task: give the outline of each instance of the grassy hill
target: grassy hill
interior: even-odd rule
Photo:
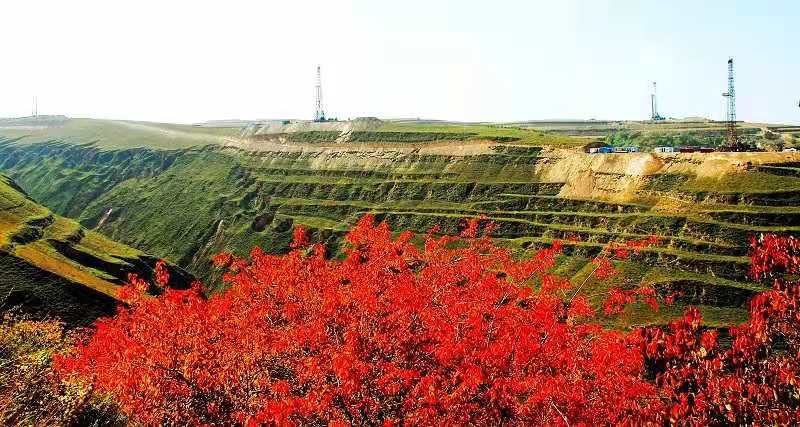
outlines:
[[[610,241],[659,235],[662,243],[619,265],[622,276],[607,282],[590,280],[583,289],[599,303],[599,294],[616,283],[629,287],[652,283],[660,292],[684,291],[679,303],[656,314],[633,306],[625,319],[629,324],[665,322],[688,304],[698,304],[712,326],[743,320],[748,296],[761,288],[747,280],[749,234],[765,232],[800,232],[800,157],[791,153],[636,154],[586,155],[579,148],[587,140],[558,132],[492,125],[416,122],[324,123],[261,124],[245,129],[148,124],[134,126],[88,121],[83,126],[93,132],[65,134],[70,125],[25,136],[23,131],[8,133],[0,129],[0,169],[11,175],[25,190],[60,214],[77,219],[82,226],[171,261],[214,283],[208,257],[224,249],[244,255],[256,244],[271,252],[287,251],[293,224],[309,226],[316,239],[336,248],[344,231],[362,215],[370,211],[396,228],[422,232],[439,223],[445,232],[457,232],[461,217],[486,215],[500,225],[493,237],[524,256],[555,239],[573,238],[557,270],[581,284],[590,271],[589,259]],[[158,139],[158,129],[174,132],[182,137]],[[681,132],[702,132],[708,129],[683,124]]]
[[[149,278],[156,259],[130,247],[113,241],[96,232],[86,229],[75,221],[56,215],[34,201],[8,177],[0,175],[0,310],[7,310],[19,306],[25,311],[55,316],[71,324],[83,324],[101,315],[113,313],[117,289],[127,278],[127,274],[134,272]],[[175,286],[185,286],[189,276],[176,269]]]
[[[79,145],[88,144],[110,150],[116,150],[143,147],[166,149],[183,148],[202,145],[223,143],[225,138],[238,135],[240,130],[233,128],[212,128],[196,126],[116,120],[82,119],[63,118],[51,120],[43,118],[22,118],[6,124],[0,119],[0,135],[10,139],[14,139],[23,144],[33,144],[49,141],[57,141]]]

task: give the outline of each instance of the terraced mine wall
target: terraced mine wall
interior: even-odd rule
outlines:
[[[255,245],[277,254],[288,250],[293,225],[308,226],[314,239],[327,243],[334,256],[344,232],[364,213],[371,212],[395,228],[425,232],[437,224],[447,233],[458,232],[462,218],[484,215],[499,224],[492,237],[523,255],[557,239],[570,239],[556,272],[582,281],[591,270],[590,258],[608,242],[660,235],[661,244],[619,264],[622,277],[614,279],[625,287],[651,283],[664,291],[683,290],[682,304],[699,304],[711,324],[743,320],[747,297],[762,288],[748,281],[748,237],[754,233],[800,231],[800,177],[784,171],[799,160],[786,153],[725,153],[657,156],[651,154],[587,155],[573,151],[514,145],[501,142],[449,149],[445,146],[373,149],[355,146],[330,147],[315,142],[304,146],[271,144],[236,147],[209,146],[179,150],[136,149],[112,151],[54,141],[44,144],[22,145],[0,141],[0,167],[34,197],[57,212],[78,219],[83,226],[140,249],[175,262],[211,283],[218,279],[209,264],[210,256],[225,249],[244,255]],[[680,304],[655,315],[631,314],[632,323],[660,322],[680,312]],[[585,289],[595,294],[614,284],[591,281]]]

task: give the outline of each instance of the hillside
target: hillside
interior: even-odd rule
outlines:
[[[683,291],[678,304],[654,314],[634,306],[625,319],[631,324],[662,322],[680,312],[687,303],[699,305],[709,325],[743,321],[747,298],[760,288],[748,281],[748,235],[763,232],[800,232],[800,157],[795,153],[632,154],[586,155],[578,148],[587,140],[562,133],[503,126],[417,122],[381,122],[355,126],[342,122],[318,124],[262,124],[245,129],[146,124],[131,126],[115,122],[82,120],[82,124],[39,130],[34,133],[0,131],[0,169],[14,178],[27,192],[60,214],[77,219],[83,226],[173,262],[214,283],[209,257],[222,249],[244,254],[257,245],[271,252],[287,251],[293,224],[309,226],[315,239],[329,243],[334,252],[345,229],[368,211],[395,227],[423,232],[438,223],[444,232],[457,232],[461,217],[485,215],[500,225],[493,237],[523,255],[556,239],[571,239],[557,270],[580,284],[592,269],[588,259],[608,242],[659,235],[662,243],[619,265],[622,277],[608,282],[589,281],[583,290],[598,302],[603,290],[621,281],[627,287],[652,283],[660,292]],[[703,127],[684,126],[682,132],[704,132]],[[94,129],[82,135],[78,129]]]
[[[78,145],[89,144],[115,150],[130,148],[145,147],[166,149],[173,148],[182,148],[201,145],[223,143],[226,137],[238,135],[240,131],[234,128],[210,128],[195,126],[115,120],[83,119],[67,118],[63,116],[41,116],[13,119],[0,119],[0,135],[6,138],[18,140],[24,144],[30,144],[48,141],[59,141]]]
[[[18,306],[23,310],[41,316],[54,316],[70,324],[84,324],[99,316],[114,313],[117,288],[127,280],[127,274],[134,272],[146,277],[151,277],[156,258],[107,238],[96,232],[86,229],[76,222],[54,214],[34,201],[9,178],[0,174],[0,310],[5,311]],[[173,268],[176,274],[174,286],[186,286],[189,275]]]

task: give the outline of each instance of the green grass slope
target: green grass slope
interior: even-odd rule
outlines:
[[[6,176],[0,175],[0,310],[8,310],[16,307],[40,315],[53,315],[71,324],[83,324],[99,316],[113,312],[117,290],[126,279],[128,273],[136,273],[150,278],[156,259],[128,246],[113,241],[96,232],[86,229],[76,222],[54,214],[34,201]],[[175,270],[174,286],[185,286],[190,277],[180,270]]]
[[[483,124],[422,123],[412,122],[385,122],[373,132],[366,132],[354,133],[353,140],[375,142],[427,140],[487,140],[499,142],[514,142],[531,145],[564,146],[575,146],[581,142],[575,139],[556,134],[547,133],[533,129],[525,129],[521,127]]]
[[[51,141],[57,141],[75,144],[90,144],[105,149],[121,149],[145,147],[164,149],[173,149],[223,143],[226,138],[238,135],[240,130],[233,128],[221,128],[161,123],[139,122],[134,121],[66,118],[40,126],[35,119],[29,117],[27,122],[20,119],[11,126],[4,126],[0,121],[0,134],[7,138],[12,138],[23,144],[33,144]]]

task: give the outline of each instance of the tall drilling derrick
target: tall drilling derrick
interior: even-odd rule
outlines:
[[[653,82],[653,91],[651,95],[651,120],[655,121],[664,120],[664,118],[658,113],[657,104],[656,86],[656,82]]]
[[[733,60],[731,57],[728,61],[728,91],[722,94],[722,96],[727,98],[727,110],[726,137],[725,144],[727,150],[734,151],[743,151],[744,147],[738,142],[736,127],[736,108],[734,83]]]
[[[321,74],[321,67],[317,66],[317,71],[315,91],[316,95],[314,122],[321,122],[326,120],[322,102],[322,97]]]

